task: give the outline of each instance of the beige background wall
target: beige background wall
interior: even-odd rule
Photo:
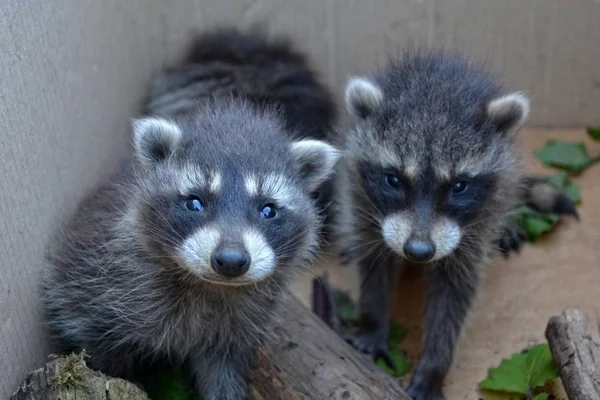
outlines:
[[[384,56],[391,43],[437,44],[465,50],[476,57],[488,60],[493,68],[505,73],[509,87],[526,90],[533,98],[532,125],[561,127],[600,124],[600,2],[596,0],[411,0],[251,0],[128,0],[3,0],[0,4],[0,274],[0,399],[7,398],[29,369],[39,366],[44,359],[46,346],[39,329],[38,284],[44,246],[53,225],[63,217],[128,148],[127,120],[135,113],[151,75],[179,54],[190,28],[202,28],[229,21],[245,24],[267,19],[272,31],[292,33],[306,47],[327,81],[340,93],[347,74],[365,72]]]

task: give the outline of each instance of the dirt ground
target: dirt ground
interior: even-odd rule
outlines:
[[[495,366],[504,358],[530,345],[545,341],[544,332],[548,319],[553,315],[560,314],[565,307],[578,307],[588,312],[590,317],[600,317],[600,165],[595,165],[575,180],[582,188],[583,201],[579,209],[581,222],[569,218],[563,219],[555,231],[533,244],[527,244],[519,254],[506,259],[499,255],[488,268],[481,292],[470,316],[452,369],[447,377],[444,392],[448,400],[479,399],[477,384],[486,377],[488,368]],[[418,273],[404,273],[393,300],[392,310],[393,318],[409,328],[410,332],[403,345],[411,361],[416,362],[420,351],[422,330],[421,323],[424,306],[424,281]],[[530,130],[520,133],[522,154],[530,173],[552,173],[532,156],[532,150],[543,145],[547,139],[559,139],[585,142],[592,157],[600,153],[600,146],[587,139],[584,130]],[[356,296],[357,281],[354,269],[339,267],[334,259],[319,263],[314,273],[318,274],[327,271],[334,286],[349,290]],[[304,276],[295,286],[295,293],[306,305],[310,305],[310,276]]]

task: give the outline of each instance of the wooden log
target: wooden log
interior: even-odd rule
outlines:
[[[252,381],[253,393],[257,399],[273,400],[338,399],[350,400],[389,399],[410,400],[409,396],[402,389],[399,381],[379,369],[370,358],[357,352],[292,295],[287,295],[282,308],[282,320],[275,332],[278,340],[266,346],[259,351],[257,368],[252,371]]]
[[[588,323],[587,319],[581,311],[574,309],[566,309],[561,316],[554,316],[550,318],[545,333],[560,375],[565,390],[570,400],[595,400],[600,399],[600,342],[596,325],[592,328]]]
[[[11,400],[110,400],[149,400],[148,395],[134,384],[124,380],[107,376],[97,371],[92,370],[87,367],[84,360],[83,354],[72,354],[65,357],[56,358],[49,362],[43,367],[29,373],[25,380],[11,396]]]
[[[401,387],[399,381],[379,369],[370,358],[357,352],[338,335],[292,295],[288,294],[283,302],[280,322],[275,329],[276,340],[266,345],[258,351],[257,363],[251,374],[251,392],[254,400],[303,400],[307,399],[332,400],[393,400],[411,400]],[[73,354],[49,362],[46,366],[30,373],[25,381],[13,395],[10,400],[38,399],[43,400],[66,400],[70,399],[91,400],[148,400],[148,396],[133,383],[110,377],[86,367],[82,355]]]

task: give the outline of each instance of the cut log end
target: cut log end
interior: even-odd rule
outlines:
[[[55,357],[42,368],[30,372],[25,380],[11,396],[11,400],[26,400],[35,399],[58,400],[84,398],[88,400],[149,400],[147,394],[134,384],[125,380],[107,376],[97,371],[88,368],[85,363],[83,354],[72,354],[65,357]]]
[[[600,340],[598,336],[597,323],[592,328],[583,312],[576,309],[566,309],[561,316],[554,316],[549,319],[545,333],[563,384],[570,400],[595,400],[600,399]]]

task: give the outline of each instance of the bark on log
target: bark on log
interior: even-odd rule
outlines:
[[[259,349],[256,367],[251,373],[251,390],[254,400],[370,400],[410,400],[409,396],[404,392],[398,380],[381,371],[370,358],[357,352],[292,295],[288,294],[283,302],[281,322],[275,330],[277,340]],[[134,384],[120,379],[112,378],[86,367],[82,357],[72,355],[65,358],[60,358],[50,362],[44,367],[30,373],[25,381],[10,400],[38,399],[43,400],[125,400],[148,400],[148,396]],[[51,383],[57,379],[59,383],[52,387]],[[73,381],[78,384],[59,384]]]
[[[585,316],[581,311],[574,309],[566,309],[561,316],[554,316],[550,318],[545,333],[560,375],[563,384],[570,400],[595,400],[600,399],[600,340],[595,326],[591,328]]]
[[[344,341],[332,330],[292,295],[288,295],[283,305],[282,323],[276,328],[277,341],[265,347],[259,351],[258,363],[252,374],[253,392],[257,399],[273,400],[338,399],[350,400],[389,399],[410,400],[409,396],[404,392],[398,380],[390,376],[378,368],[369,357],[360,354]]]
[[[147,395],[134,384],[124,380],[107,376],[99,372],[87,368],[81,355],[72,354],[66,357],[61,357],[49,362],[43,367],[29,373],[26,379],[12,395],[10,400],[29,400],[33,399],[40,400],[149,400]]]

